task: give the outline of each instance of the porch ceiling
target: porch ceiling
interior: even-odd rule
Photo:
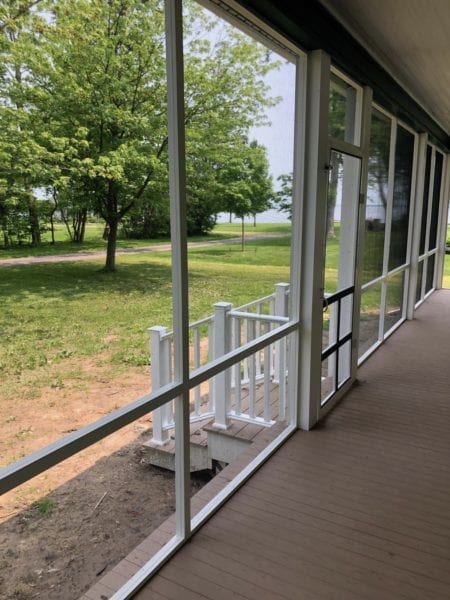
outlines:
[[[365,0],[320,0],[321,4],[344,26],[391,75],[449,134],[450,132],[450,0],[402,0],[395,2],[391,0],[378,0],[372,3]]]

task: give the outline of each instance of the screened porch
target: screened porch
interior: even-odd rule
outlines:
[[[307,599],[448,599],[450,586],[450,513],[448,367],[449,361],[450,291],[443,289],[450,183],[449,122],[425,101],[415,102],[415,90],[403,85],[400,70],[394,78],[324,7],[328,2],[307,4],[212,1],[198,2],[224,27],[261,45],[260,54],[285,66],[286,118],[272,128],[273,140],[282,141],[284,173],[290,177],[291,228],[287,260],[273,284],[284,282],[266,308],[256,308],[267,297],[260,293],[235,308],[216,292],[214,318],[190,312],[202,290],[189,265],[186,220],[187,197],[198,170],[186,170],[186,124],[190,98],[184,89],[184,49],[188,40],[182,9],[190,3],[167,0],[164,4],[167,84],[168,201],[171,221],[171,329],[152,321],[152,389],[148,393],[5,467],[0,474],[1,491],[10,491],[100,443],[147,418],[157,447],[171,448],[173,481],[171,516],[149,532],[141,525],[152,507],[143,505],[138,526],[139,543],[105,566],[93,569],[92,586],[81,590],[83,600],[264,598]],[[237,452],[207,457],[211,479],[195,494],[191,478],[194,455],[192,428],[207,413],[209,430],[223,451],[227,433],[246,426],[247,438]],[[196,142],[210,138],[220,148],[220,132],[200,130]],[[220,60],[205,70],[205,79],[213,79]],[[243,289],[246,285],[245,271],[237,275]],[[257,408],[257,390],[265,390]],[[200,340],[208,328],[208,342]]]
[[[252,598],[370,599],[429,598],[446,600],[450,583],[450,523],[449,496],[450,408],[448,400],[448,368],[450,353],[447,337],[450,326],[450,290],[437,291],[419,310],[415,320],[404,325],[359,370],[357,383],[332,413],[312,431],[295,433],[236,493],[151,580],[135,597],[141,599]],[[145,562],[146,547],[150,556],[154,549],[150,539],[84,596],[83,600],[103,600]],[[206,488],[198,494],[207,497],[210,491]],[[223,481],[228,482],[226,470],[222,474]]]

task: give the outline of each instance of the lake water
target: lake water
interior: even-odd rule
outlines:
[[[288,223],[289,221],[286,214],[275,209],[270,209],[270,210],[257,214],[256,219],[257,223]],[[220,213],[217,217],[217,223],[229,223],[229,213]],[[253,216],[248,216],[250,217],[245,217],[244,222],[247,223],[253,223]],[[242,219],[237,218],[236,219],[233,214],[232,222],[234,223],[238,222],[240,223]]]

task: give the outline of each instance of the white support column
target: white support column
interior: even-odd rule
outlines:
[[[416,293],[418,274],[418,267],[420,248],[420,244],[422,221],[425,175],[428,135],[425,133],[419,135],[417,163],[417,173],[415,190],[415,194],[413,200],[413,222],[412,231],[410,269],[407,302],[406,318],[411,321],[414,317],[414,313],[416,300]]]
[[[168,124],[169,178],[172,257],[174,351],[174,380],[184,384],[182,395],[176,399],[175,420],[175,441],[176,445],[175,460],[176,523],[176,534],[181,538],[190,537],[190,464],[189,389],[188,385],[189,373],[189,327],[187,241],[186,218],[186,196],[185,139],[183,43],[182,3],[178,0],[165,0],[166,62],[168,94]]]
[[[231,386],[231,370],[227,369],[214,377],[213,381],[213,385],[215,405],[215,419],[213,425],[220,429],[227,429],[229,425],[229,421]],[[219,302],[214,305],[214,359],[222,357],[231,350],[231,330],[232,322],[228,314],[232,308],[232,304],[224,302]]]
[[[355,273],[355,290],[353,298],[352,346],[351,369],[351,379],[356,378],[358,365],[361,300],[362,274],[364,254],[365,230],[369,162],[372,109],[372,89],[366,86],[363,91],[361,122],[361,143],[362,159],[361,163],[359,205],[357,243]]]
[[[307,60],[304,56],[298,58],[296,68],[295,113],[292,206],[292,221],[290,265],[289,319],[299,324],[300,316],[300,302],[302,286],[301,277],[303,224],[304,214],[304,172],[305,150],[306,110],[307,67]],[[287,392],[287,411],[286,420],[289,424],[298,425],[301,399],[301,391],[300,382],[301,370],[300,359],[302,332],[301,325],[289,337],[288,373]]]
[[[438,245],[436,275],[436,289],[442,289],[442,283],[446,250],[447,229],[448,219],[448,213],[450,197],[450,154],[444,154],[442,180],[440,216],[440,226],[438,234]]]
[[[328,122],[330,71],[330,57],[320,50],[315,50],[308,55],[306,98],[305,142],[305,165],[303,189],[303,216],[301,262],[301,283],[299,295],[301,330],[299,353],[298,388],[300,396],[300,406],[298,424],[302,429],[308,430],[316,424],[319,417],[321,393],[322,308],[323,296],[323,279],[329,154],[328,149]]]
[[[151,367],[151,382],[152,392],[169,383],[170,379],[170,340],[166,336],[167,332],[167,328],[159,326],[155,326],[149,329],[150,341]],[[159,445],[163,445],[170,440],[169,430],[164,426],[167,426],[169,421],[173,421],[172,406],[172,402],[167,404],[153,411],[152,416],[153,428],[152,443]]]

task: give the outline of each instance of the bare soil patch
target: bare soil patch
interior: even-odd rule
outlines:
[[[95,464],[56,489],[45,497],[0,525],[0,598],[23,600],[38,598],[49,600],[74,600],[78,598],[167,518],[175,509],[174,478],[172,473],[145,464],[141,457],[141,437],[109,455],[98,459]],[[192,493],[196,492],[206,480],[198,476],[192,479]]]
[[[149,437],[152,424],[149,414],[10,492],[0,497],[0,599],[18,599],[75,600],[165,520],[174,510],[174,477],[172,473],[145,464],[141,455],[142,442]],[[149,367],[130,367],[126,373],[116,377],[107,376],[97,357],[88,361],[73,361],[72,369],[88,380],[88,386],[78,386],[76,382],[65,381],[62,390],[49,386],[42,389],[38,397],[28,403],[2,400],[2,419],[0,425],[0,450],[3,464],[7,464],[118,408],[148,392],[150,388]],[[196,491],[206,482],[204,477],[192,477],[192,493]]]

